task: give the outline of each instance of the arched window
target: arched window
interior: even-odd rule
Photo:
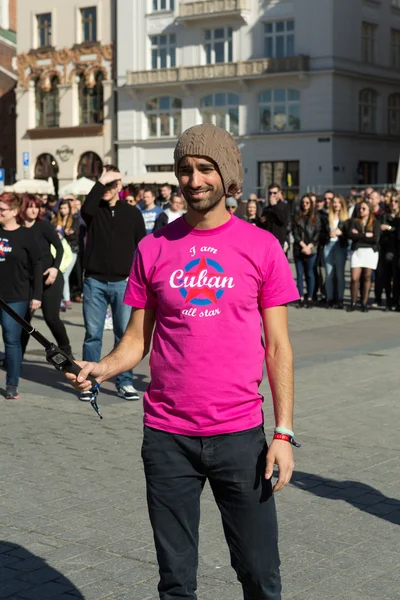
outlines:
[[[274,89],[262,92],[259,96],[260,120],[260,132],[267,132],[295,131],[300,129],[301,122],[300,119],[300,91],[293,89]]]
[[[103,168],[103,164],[100,158],[96,153],[92,152],[85,152],[80,158],[78,169],[78,178],[85,177],[90,179],[97,180],[101,176]]]
[[[79,82],[79,96],[80,118],[80,124],[87,125],[102,124],[104,121],[104,96],[103,87],[104,75],[100,71],[96,76],[95,81],[95,85],[91,88],[87,87],[85,77],[82,73],[80,77]]]
[[[46,128],[59,127],[59,95],[58,84],[59,82],[57,76],[53,76],[50,81],[51,85],[49,92],[43,90],[39,80],[36,81],[36,126]]]
[[[388,129],[389,135],[395,135],[400,136],[400,93],[396,93],[389,96],[388,107]]]
[[[182,126],[182,118],[181,114],[182,108],[182,102],[179,98],[163,97],[148,99],[146,106],[146,111],[148,126],[148,137],[176,137],[181,134]]]
[[[370,89],[363,89],[359,95],[359,129],[361,133],[376,133],[377,129],[377,92]]]
[[[228,131],[233,135],[239,135],[239,96],[235,94],[225,93],[216,93],[201,98],[200,105],[200,110],[203,123],[211,123]]]
[[[47,153],[42,153],[37,159],[35,167],[35,179],[41,179],[58,178],[58,164],[56,160],[52,155]]]

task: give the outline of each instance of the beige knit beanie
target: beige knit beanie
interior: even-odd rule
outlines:
[[[185,156],[203,156],[212,159],[218,166],[224,186],[225,193],[232,195],[241,189],[243,184],[243,174],[242,159],[240,151],[232,136],[225,130],[217,127],[211,124],[203,124],[194,126],[184,131],[178,140],[174,153],[175,167],[175,173],[178,177],[178,168],[180,160]]]

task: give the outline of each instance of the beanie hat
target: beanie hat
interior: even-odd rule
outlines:
[[[237,208],[238,206],[238,204],[235,198],[229,197],[226,201],[226,207]]]
[[[243,174],[242,159],[240,151],[232,136],[225,129],[219,128],[211,124],[203,124],[194,126],[184,131],[178,140],[174,153],[175,167],[175,173],[178,177],[178,169],[180,160],[185,156],[202,156],[210,158],[217,164],[223,183],[225,194],[234,194],[242,188],[243,182]]]

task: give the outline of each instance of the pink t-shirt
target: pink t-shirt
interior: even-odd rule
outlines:
[[[262,396],[258,390],[262,377],[265,352],[262,342],[262,326],[260,309],[282,305],[299,298],[289,265],[278,241],[269,233],[233,216],[226,224],[212,230],[201,230],[190,227],[182,218],[142,240],[137,249],[126,292],[125,303],[133,307],[156,309],[156,322],[150,359],[151,382],[144,396],[144,421],[147,426],[173,433],[197,436],[208,436],[236,432],[255,427],[262,423]]]

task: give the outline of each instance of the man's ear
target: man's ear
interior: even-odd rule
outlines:
[[[240,191],[240,190],[237,185],[238,184],[232,183],[229,187],[227,191],[227,196],[231,197],[232,196],[238,192]]]

